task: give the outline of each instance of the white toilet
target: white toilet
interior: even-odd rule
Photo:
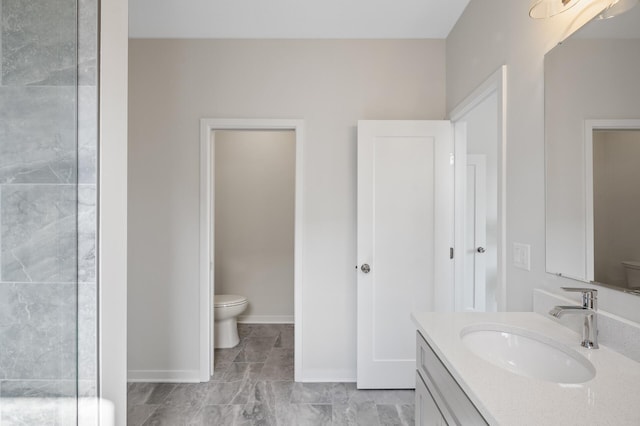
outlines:
[[[237,317],[245,310],[248,305],[248,301],[246,297],[237,295],[214,295],[214,348],[230,348],[234,347],[239,343],[239,339],[237,325]]]
[[[628,288],[633,289],[640,289],[640,262],[636,261],[621,261],[622,264],[625,270],[627,280],[627,284]]]

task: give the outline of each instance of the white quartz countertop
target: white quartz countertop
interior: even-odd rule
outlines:
[[[581,336],[552,320],[533,312],[471,313],[436,313],[418,312],[412,314],[412,318],[421,333],[488,422],[492,425],[518,426],[533,425],[590,425],[605,426],[640,425],[640,364],[602,345],[596,350],[580,347]],[[473,353],[465,346],[460,337],[462,331],[465,327],[480,324],[503,325],[523,328],[550,338],[584,355],[596,369],[595,378],[580,384],[562,384],[524,377],[507,371],[484,360]]]

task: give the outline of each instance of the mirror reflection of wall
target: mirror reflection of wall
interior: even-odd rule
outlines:
[[[589,138],[591,132],[587,127],[588,121],[637,121],[640,116],[640,6],[623,15],[605,20],[593,20],[545,55],[545,150],[546,204],[546,268],[548,272],[587,282],[593,281],[629,291],[627,272],[621,262],[640,261],[640,253],[630,246],[640,247],[640,239],[613,227],[623,224],[618,216],[631,209],[629,205],[620,206],[616,203],[625,203],[624,195],[630,194],[628,186],[640,181],[634,166],[623,170],[621,163],[610,169],[620,174],[618,183],[610,182],[608,189],[595,194],[590,191],[592,186],[602,187],[604,181],[595,182],[589,177],[593,167],[600,168],[591,158],[587,138],[593,140],[594,161],[599,161],[605,144],[599,141],[601,137],[613,135],[614,139],[632,135],[630,130],[604,131],[602,126]],[[640,165],[640,154],[628,152],[623,160]],[[627,228],[640,229],[640,225],[635,224]],[[620,242],[621,248],[612,247],[615,242]],[[597,200],[603,198],[607,200],[606,204]],[[635,218],[640,218],[636,208]],[[592,196],[595,206],[590,204]]]
[[[634,266],[640,268],[640,130],[594,130],[593,135],[594,248],[594,281],[634,290],[640,290],[640,284],[634,281]]]

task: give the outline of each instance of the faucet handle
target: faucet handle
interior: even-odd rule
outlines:
[[[582,293],[582,303],[583,307],[595,310],[597,309],[597,295],[598,291],[597,289],[587,288],[562,287],[561,287],[564,291],[571,292],[578,292]]]

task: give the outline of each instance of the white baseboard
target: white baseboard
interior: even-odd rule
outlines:
[[[199,370],[128,370],[127,382],[142,382],[165,383],[200,383],[200,374]]]
[[[242,315],[238,317],[238,323],[264,324],[294,324],[294,315]]]
[[[355,372],[346,370],[307,370],[302,372],[302,377],[300,381],[308,383],[341,382],[350,383],[356,382]]]
[[[342,378],[338,377],[336,378],[330,377],[332,378],[322,377],[304,377],[301,382],[306,383],[356,383],[356,379],[352,378]]]

